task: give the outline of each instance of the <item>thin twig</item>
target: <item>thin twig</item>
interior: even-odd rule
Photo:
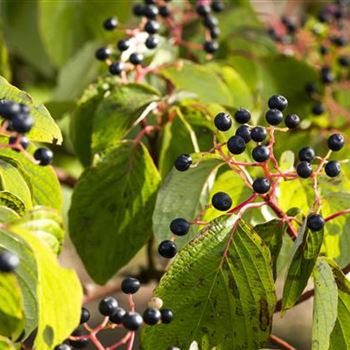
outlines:
[[[270,340],[274,343],[278,345],[284,350],[297,350],[297,349],[282,339],[276,336],[271,334],[270,336]]]

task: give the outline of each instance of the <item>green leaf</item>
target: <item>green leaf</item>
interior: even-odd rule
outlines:
[[[15,348],[12,342],[8,339],[7,338],[0,335],[0,349],[3,350],[15,350]]]
[[[29,63],[35,67],[35,69],[46,76],[52,76],[54,72],[48,56],[45,51],[40,35],[37,24],[38,20],[38,11],[37,0],[28,2],[28,1],[21,2],[9,0],[5,0],[1,2],[1,17],[5,36],[10,49],[22,58],[25,62]]]
[[[216,169],[223,164],[221,160],[214,157],[210,157],[203,154],[202,159],[200,155],[193,159],[194,163],[198,161],[198,165],[183,172],[179,172],[174,168],[168,175],[158,193],[155,208],[153,214],[153,230],[155,237],[159,240],[169,239],[172,235],[169,228],[170,222],[177,217],[182,217],[191,222],[206,203],[207,205],[208,191],[212,184],[213,177],[215,177]],[[197,231],[196,227],[192,226],[189,233],[186,236],[178,237],[177,242],[178,247],[181,247],[194,237]]]
[[[77,156],[84,166],[89,166],[92,160],[91,147],[93,120],[94,113],[102,100],[103,100],[104,90],[97,84],[91,85],[85,90],[83,95],[79,101],[76,109],[71,117],[70,132],[70,138],[73,144]]]
[[[93,53],[95,52],[97,46],[97,42],[88,42],[70,59],[66,63],[62,68],[59,73],[57,85],[53,93],[52,101],[71,101],[79,97],[83,92],[87,85],[93,81],[98,74],[100,64],[96,59]]]
[[[0,158],[16,167],[26,181],[31,193],[33,205],[41,205],[61,210],[62,206],[62,196],[59,182],[53,168],[50,166],[43,167],[36,164],[21,153],[13,151],[14,150],[3,148],[5,149],[0,149]],[[33,151],[31,147],[29,151]]]
[[[18,267],[15,271],[18,283],[22,293],[25,319],[24,322],[25,337],[28,337],[37,326],[39,310],[39,307],[37,297],[37,287],[38,273],[36,260],[30,247],[22,238],[8,231],[2,230],[0,232],[0,247],[7,249],[15,253],[19,257],[20,263]]]
[[[329,350],[349,349],[350,345],[350,283],[348,279],[334,262],[328,260],[328,262],[332,268],[334,276],[338,289],[338,297],[337,318],[336,322],[330,337],[330,345]]]
[[[162,132],[162,143],[160,149],[159,162],[159,166],[161,177],[165,178],[172,168],[175,160],[179,155],[185,153],[189,154],[194,152],[199,151],[196,135],[191,127],[187,122],[181,112],[182,111],[177,110],[177,113],[173,120],[165,125]]]
[[[35,207],[34,209],[25,213],[21,218],[16,220],[9,223],[9,229],[17,232],[24,230],[31,233],[36,236],[53,251],[53,253],[57,254],[60,252],[61,248],[64,238],[64,231],[63,220],[61,216],[57,211],[48,208],[40,207]]]
[[[8,83],[7,80],[0,76],[0,98],[9,99],[18,102],[24,103],[30,108],[30,112],[35,122],[34,126],[28,135],[29,139],[33,141],[53,143],[58,144],[62,144],[62,135],[60,129],[50,115],[47,109],[42,105],[36,106],[33,102],[31,97],[26,93],[20,90],[14,86]]]
[[[11,209],[4,206],[0,206],[0,222],[2,223],[6,223],[14,220],[18,218],[19,216],[15,211]]]
[[[232,105],[233,101],[231,93],[229,89],[225,84],[209,67],[198,65],[185,61],[182,64],[176,67],[168,67],[161,70],[161,74],[175,85],[176,89],[194,93],[201,102],[206,103],[216,103],[224,105]]]
[[[323,230],[314,232],[307,229],[304,224],[295,243],[294,252],[288,271],[283,290],[282,306],[282,310],[286,310],[295,305],[307,284],[314,267],[321,248],[324,234]]]
[[[0,206],[4,206],[14,211],[18,214],[22,215],[25,211],[25,205],[22,200],[12,193],[10,192],[4,191],[0,191]]]
[[[312,339],[312,350],[328,350],[330,345],[330,335],[334,327],[337,317],[337,311],[338,297],[337,286],[335,282],[332,270],[326,260],[322,259],[318,259],[313,273],[315,290],[313,310]]]
[[[256,232],[263,240],[270,250],[273,264],[273,269],[274,279],[276,279],[277,273],[277,261],[280,251],[282,247],[283,239],[283,235],[286,229],[286,227],[281,220],[272,220],[262,224],[257,225],[253,228]]]
[[[289,101],[288,112],[300,114],[300,116],[304,118],[310,114],[311,108],[313,102],[304,91],[304,86],[308,83],[316,81],[319,79],[317,70],[313,67],[309,65],[304,61],[292,57],[273,55],[271,55],[261,60],[261,71],[262,75],[261,80],[264,83],[262,91],[264,100],[266,100],[273,94],[279,93],[287,97],[288,101]]]
[[[127,134],[130,129],[150,103],[158,99],[158,95],[155,95],[155,91],[144,85],[131,84],[127,85],[119,85],[114,87],[104,98],[97,107],[93,116],[92,137],[92,151],[95,153],[102,151],[109,146],[115,145]]]
[[[40,33],[44,43],[47,52],[51,59],[57,66],[61,66],[87,41],[97,38],[101,39],[105,36],[103,30],[101,23],[110,16],[115,14],[116,8],[113,2],[78,1],[74,2],[48,2],[44,0],[37,0],[40,14],[39,23]],[[129,17],[131,3],[125,2],[122,6],[118,6],[117,10],[120,23],[126,21]],[[92,57],[95,52],[91,52]]]
[[[56,345],[63,342],[69,336],[79,323],[83,293],[79,280],[74,271],[63,268],[59,265],[55,256],[41,241],[41,240],[31,233],[22,230],[16,232],[29,244],[35,257],[37,264],[38,277],[37,284],[37,294],[39,309],[38,330],[35,339],[34,348],[42,350],[51,350]]]
[[[325,235],[324,244],[321,250],[329,257],[335,259],[338,264],[342,267],[348,264],[350,260],[350,258],[347,253],[350,248],[350,215],[342,215],[328,222],[325,226]],[[324,194],[322,204],[322,214],[326,217],[339,211],[349,208],[350,204],[350,193],[340,192],[329,192]]]
[[[217,64],[210,66],[221,78],[225,83],[229,89],[231,93],[234,106],[244,106],[244,108],[251,109],[254,107],[254,103],[252,95],[252,92],[240,75],[237,71],[230,67]],[[224,105],[230,105],[227,101]]]
[[[69,213],[69,229],[72,240],[90,276],[98,283],[104,283],[133,257],[147,241],[151,234],[151,216],[154,208],[155,196],[160,180],[158,172],[146,148],[142,145],[137,145],[132,142],[123,142],[112,150],[95,165],[86,169],[75,188]]]
[[[2,190],[10,192],[20,198],[25,205],[26,209],[31,209],[32,205],[31,193],[27,184],[25,180],[15,166],[14,166],[7,162],[0,160],[0,181]]]
[[[21,292],[17,283],[15,275],[9,274],[0,273],[0,334],[9,337],[15,336],[14,337],[18,336],[20,330],[23,325],[22,323],[23,317],[23,308]]]
[[[228,220],[222,218],[214,221],[200,232],[197,238],[190,242],[178,255],[168,271],[164,276],[154,294],[164,300],[164,306],[172,309],[175,316],[172,324],[146,328],[142,337],[144,350],[162,350],[174,345],[187,350],[193,340],[203,345],[202,340],[207,339],[201,350],[208,350],[215,346],[219,349],[258,349],[264,346],[270,334],[272,317],[276,299],[275,295],[270,254],[268,249],[260,238],[251,227],[241,221],[234,232],[232,228],[235,218]]]

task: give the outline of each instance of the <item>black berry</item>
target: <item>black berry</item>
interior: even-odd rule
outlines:
[[[303,147],[299,152],[298,156],[300,161],[303,161],[310,162],[314,159],[316,155],[314,150],[310,147]]]
[[[252,128],[250,132],[252,140],[256,142],[261,142],[265,140],[267,136],[267,132],[265,128],[259,126],[255,126],[257,127]]]
[[[32,117],[28,115],[24,114],[18,114],[12,118],[11,121],[12,129],[17,132],[20,133],[25,133],[29,132],[32,128],[34,124],[34,121]]]
[[[8,100],[2,99],[0,101],[0,115],[5,119],[11,119],[20,113],[21,113],[21,108],[20,104]],[[26,112],[23,113],[27,114]]]
[[[192,163],[192,159],[190,155],[188,154],[181,154],[175,161],[175,168],[179,171],[185,171],[190,167]]]
[[[124,327],[129,330],[134,331],[138,330],[141,326],[143,322],[141,315],[135,312],[128,312],[123,316],[122,321]]]
[[[350,58],[347,56],[340,56],[338,59],[339,66],[340,65],[344,67],[349,67],[350,65]]]
[[[13,145],[17,143],[18,140],[19,142],[23,149],[27,149],[29,145],[29,139],[27,137],[23,136],[19,137],[15,136],[11,136],[9,139],[9,145]]]
[[[335,177],[339,175],[341,171],[340,163],[337,161],[329,161],[325,166],[325,173],[330,177]]]
[[[325,224],[325,220],[324,219],[321,215],[317,214],[309,214],[307,218],[307,227],[312,231],[318,231],[322,230]]]
[[[145,324],[150,325],[154,325],[158,323],[160,321],[161,317],[161,313],[158,309],[154,308],[148,308],[144,311],[143,316],[143,320]]]
[[[7,273],[13,272],[18,266],[19,264],[19,260],[18,256],[11,252],[7,250],[3,250],[5,251],[0,252],[0,272]]]
[[[150,20],[146,22],[144,29],[147,33],[151,34],[155,34],[159,31],[160,27],[160,25],[157,21],[151,20]]]
[[[170,240],[166,240],[161,242],[158,248],[158,251],[161,256],[165,258],[171,259],[172,258],[176,255],[177,251],[176,243]]]
[[[325,114],[325,109],[324,105],[320,103],[316,103],[312,108],[312,113],[317,116],[322,115],[324,112]]]
[[[123,317],[126,313],[126,312],[123,308],[119,307],[117,307],[111,316],[109,316],[110,323],[111,322],[115,324],[121,324],[122,322]]]
[[[232,200],[230,196],[226,193],[222,192],[217,192],[212,198],[212,204],[215,209],[222,211],[226,211],[231,208],[232,204]]]
[[[249,126],[245,125],[240,125],[242,126],[238,127],[235,134],[243,138],[246,143],[250,142],[251,138],[251,134]]]
[[[258,146],[253,149],[252,154],[253,159],[258,162],[263,162],[269,159],[270,153],[269,148],[266,146]]]
[[[81,312],[80,324],[83,324],[89,321],[90,317],[90,313],[89,310],[84,307],[82,307]]]
[[[69,340],[69,344],[74,347],[72,348],[81,349],[87,347],[89,344],[89,339],[87,338],[82,338],[78,340]],[[80,337],[85,335],[85,333],[81,330],[77,329],[79,330],[75,330],[72,334],[72,336]]]
[[[154,49],[158,46],[159,42],[159,39],[156,37],[151,35],[149,36],[148,37],[145,42],[145,46],[149,49]]]
[[[211,9],[215,12],[221,12],[223,11],[225,6],[224,5],[222,1],[217,0],[213,0],[211,4]]]
[[[211,11],[210,7],[206,5],[199,5],[196,7],[196,11],[198,15],[202,17],[206,17]]]
[[[294,114],[290,114],[286,116],[285,120],[285,124],[289,129],[293,129],[297,128],[300,123],[300,117],[298,115]]]
[[[114,17],[112,17],[107,19],[106,19],[103,24],[103,26],[105,30],[110,30],[108,31],[115,29],[118,25],[118,19]]]
[[[327,47],[323,45],[321,45],[319,50],[321,55],[323,55],[323,56],[329,53],[329,47]]]
[[[316,92],[317,92],[317,87],[315,83],[309,83],[305,85],[305,92],[306,92],[310,95]]]
[[[268,101],[268,105],[270,109],[276,109],[280,111],[283,111],[288,105],[288,101],[284,96],[280,95],[275,95],[271,97],[270,98]]]
[[[168,309],[165,308],[160,310],[161,314],[161,319],[162,323],[167,324],[171,323],[173,319],[173,312],[169,309]]]
[[[149,6],[145,6],[143,13],[145,17],[152,19],[156,17],[159,13],[159,11],[157,7],[153,5],[147,5]]]
[[[229,150],[232,154],[239,154],[243,153],[246,147],[246,145],[245,141],[241,136],[235,135],[231,137],[230,137],[227,143],[227,146]]]
[[[99,311],[102,315],[107,316],[111,316],[115,311],[118,306],[118,303],[116,299],[112,297],[107,297],[103,299],[102,299],[99,304]]]
[[[333,151],[338,151],[342,149],[344,145],[344,137],[340,134],[332,134],[328,139],[328,148]]]
[[[129,61],[134,65],[138,65],[142,63],[144,57],[143,56],[141,53],[132,53],[129,58]]]
[[[109,58],[112,52],[111,51],[109,48],[104,47],[102,48],[97,49],[95,53],[95,57],[99,60],[104,61],[108,58]]]
[[[210,30],[210,29],[215,28],[218,26],[218,19],[216,17],[212,16],[206,16],[203,20],[203,22],[204,26]]]
[[[178,236],[182,236],[187,234],[190,228],[190,223],[186,220],[182,218],[177,218],[173,220],[170,225],[170,229],[172,233]]]
[[[130,277],[127,277],[122,281],[121,288],[124,294],[135,294],[140,288],[140,282],[138,279]]]
[[[50,149],[46,148],[38,148],[34,153],[34,159],[38,161],[39,161],[39,165],[45,166],[51,164],[51,163],[53,159],[53,153]]]
[[[299,177],[303,178],[307,178],[311,176],[313,170],[311,164],[306,161],[301,161],[301,162],[297,164],[296,170]]]
[[[283,119],[283,115],[281,111],[278,109],[271,109],[267,111],[265,115],[266,120],[270,125],[274,125],[275,126],[281,123]]]
[[[130,46],[130,41],[126,39],[123,39],[118,41],[117,46],[119,50],[120,51],[122,52],[128,50]]]
[[[133,14],[138,17],[140,17],[144,15],[145,10],[145,6],[141,4],[135,4],[133,8]]]
[[[335,79],[335,78],[330,68],[328,67],[322,67],[321,72],[321,79],[324,84],[328,84],[332,83]]]
[[[220,36],[221,32],[219,27],[214,27],[210,29],[210,36],[212,39],[216,39]]]
[[[235,119],[237,123],[244,124],[249,123],[249,122],[251,118],[251,113],[247,109],[239,108],[241,109],[237,110],[234,116]]]
[[[253,182],[253,190],[257,193],[262,194],[266,193],[270,190],[271,186],[271,185],[270,181],[266,178],[262,177],[258,178],[256,178]]]
[[[229,114],[227,113],[222,112],[217,114],[214,120],[214,123],[217,129],[221,131],[226,131],[230,129],[232,125],[232,120]]]
[[[168,17],[170,15],[170,11],[168,7],[166,6],[160,6],[159,8],[159,12],[160,16],[164,17]]]
[[[216,52],[218,50],[219,46],[217,42],[212,40],[210,41],[205,41],[203,45],[203,47],[204,51],[210,54],[212,54]]]
[[[72,348],[67,344],[63,343],[63,344],[58,345],[53,349],[56,350],[72,350]]]
[[[124,66],[123,62],[115,62],[109,65],[109,72],[113,75],[120,75],[122,72],[124,68]]]

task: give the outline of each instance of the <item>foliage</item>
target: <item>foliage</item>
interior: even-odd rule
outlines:
[[[350,17],[345,1],[314,2],[310,8],[300,3],[303,19],[285,16],[271,18],[268,25],[253,1],[225,1],[225,10],[220,9],[221,1],[156,1],[158,7],[143,7],[142,16],[136,16],[132,1],[46,1],[16,2],[5,0],[1,2],[0,63],[0,349],[67,350],[59,346],[66,341],[78,348],[77,342],[89,342],[98,349],[113,349],[126,344],[132,350],[136,330],[143,325],[140,347],[145,350],[263,349],[275,344],[285,349],[294,348],[271,334],[274,313],[283,313],[313,296],[312,350],[337,350],[350,348],[350,283],[345,274],[350,271],[350,182],[349,149],[350,127],[350,46],[345,39]],[[139,289],[139,281],[126,278],[120,287],[129,297],[130,312],[118,324],[114,299],[102,300],[98,309],[106,318],[92,331],[81,318],[83,305],[100,297],[125,273],[132,273],[144,283],[157,282],[148,317],[135,314],[132,294]],[[80,272],[61,266],[60,252],[75,250],[96,291],[89,294]],[[124,326],[127,334],[118,342],[106,348],[96,335],[100,332]],[[255,126],[262,126],[267,134],[259,141],[251,140]],[[317,153],[311,160],[304,160],[299,150],[307,146]],[[265,114],[271,108],[276,119],[282,111],[284,124],[271,122]],[[9,118],[3,105],[7,102],[22,111]],[[13,124],[15,117],[31,124],[25,132]],[[278,105],[275,95],[287,97],[288,105]],[[2,258],[7,252],[13,260],[3,265]],[[297,337],[291,329],[291,343],[297,343]],[[147,10],[165,13],[147,16]],[[243,151],[238,149],[237,141],[243,141]],[[249,135],[240,140],[246,127]],[[105,309],[110,306],[114,308],[110,315]],[[174,229],[175,219],[182,224]],[[174,258],[168,265],[165,258]]]

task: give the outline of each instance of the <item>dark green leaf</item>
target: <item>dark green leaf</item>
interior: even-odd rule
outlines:
[[[208,191],[212,184],[217,168],[223,163],[220,159],[203,154],[202,159],[200,154],[194,158],[194,163],[199,162],[197,166],[189,169],[184,172],[179,172],[174,167],[167,177],[158,193],[155,209],[153,215],[153,230],[156,238],[159,240],[169,239],[172,235],[169,228],[170,222],[177,217],[181,217],[189,221],[193,220],[207,202],[208,196]],[[177,245],[180,247],[189,241],[197,233],[197,228],[192,226],[190,231],[186,236],[177,238]]]
[[[18,102],[25,103],[30,108],[30,112],[35,122],[34,126],[27,136],[34,141],[53,143],[62,144],[62,135],[60,129],[50,115],[47,109],[42,105],[36,106],[33,101],[31,97],[26,93],[20,90],[14,86],[8,83],[7,80],[0,76],[0,98],[4,98],[12,100]]]
[[[286,227],[281,220],[272,220],[271,221],[255,226],[254,229],[257,233],[263,240],[270,250],[273,264],[273,271],[274,277],[276,280],[277,270],[277,259],[279,255],[282,245],[283,239],[283,235],[286,229]]]
[[[161,74],[172,82],[178,90],[182,90],[196,94],[198,99],[205,103],[218,103],[224,105],[232,105],[233,101],[230,91],[223,81],[208,67],[204,66],[196,65],[192,63],[184,61],[182,64],[177,67],[170,67],[162,69]]]
[[[15,275],[11,274],[0,274],[0,334],[9,337],[15,337],[19,335],[19,329],[23,326],[22,322],[23,318],[23,309],[21,292],[17,283]],[[0,349],[2,349],[1,345]]]
[[[288,271],[283,291],[282,305],[282,309],[286,310],[295,305],[306,286],[311,275],[321,248],[324,234],[323,230],[314,232],[305,228],[305,222],[295,242],[294,252]]]
[[[4,148],[0,150],[0,158],[16,167],[26,181],[31,193],[33,205],[42,205],[60,210],[62,207],[62,196],[59,182],[53,169],[51,166],[42,167],[36,164],[21,153],[8,149]],[[29,151],[33,151],[32,147]]]
[[[104,283],[133,257],[137,252],[147,241],[151,234],[151,216],[154,208],[155,196],[160,180],[158,172],[146,148],[142,145],[137,145],[132,142],[123,142],[112,150],[95,165],[87,169],[83,174],[74,191],[69,216],[70,235],[77,250],[92,278],[99,283]]]
[[[272,317],[275,304],[275,296],[270,253],[268,249],[260,238],[251,227],[241,221],[236,230],[232,232],[232,226],[236,218],[226,219],[221,218],[212,222],[192,241],[180,252],[172,265],[161,281],[155,293],[164,301],[164,306],[172,309],[175,316],[172,324],[146,328],[143,335],[143,349],[148,350],[162,350],[172,346],[177,346],[183,349],[188,349],[193,340],[201,344],[203,339],[207,340],[202,350],[212,349],[215,345],[219,349],[259,349],[265,345],[270,333]]]
[[[19,286],[21,290],[23,299],[24,313],[25,319],[24,324],[25,336],[28,337],[37,326],[39,311],[39,304],[37,298],[37,287],[38,273],[36,260],[32,250],[25,240],[9,231],[1,230],[0,233],[0,247],[10,250],[18,256],[21,262],[15,272]]]
[[[332,270],[326,260],[322,259],[318,259],[313,273],[315,290],[313,310],[312,339],[312,350],[328,350],[330,345],[330,335],[334,327],[337,317],[338,293]]]

